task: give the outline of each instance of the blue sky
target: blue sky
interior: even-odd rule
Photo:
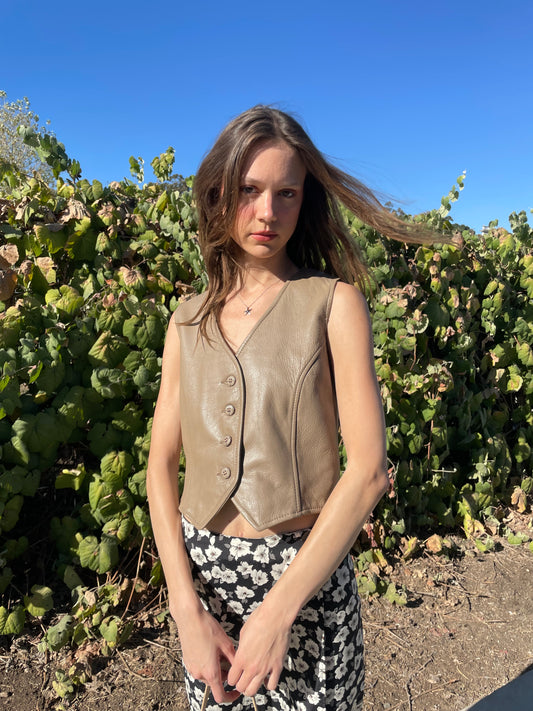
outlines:
[[[0,86],[12,101],[26,95],[43,122],[46,118],[71,157],[79,159],[85,177],[107,182],[129,176],[129,155],[142,156],[147,164],[171,144],[176,150],[175,172],[190,175],[227,120],[255,103],[272,103],[299,116],[318,147],[339,165],[380,191],[397,199],[406,212],[415,213],[437,207],[458,176],[466,169],[465,188],[452,210],[452,218],[477,230],[495,218],[505,227],[511,211],[533,209],[533,54],[531,47],[533,4],[530,0],[471,0],[455,3],[408,0],[269,2],[161,0],[157,3],[117,0],[82,3],[60,0],[3,0]]]

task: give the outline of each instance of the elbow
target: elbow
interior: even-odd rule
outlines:
[[[386,468],[382,463],[371,470],[368,480],[368,485],[374,496],[376,504],[390,488],[390,479]]]
[[[378,492],[379,497],[379,501],[385,493],[390,490],[391,485],[391,481],[388,472],[384,467],[379,469],[376,473],[376,485]]]

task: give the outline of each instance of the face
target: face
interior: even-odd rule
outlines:
[[[239,203],[232,238],[241,249],[244,261],[286,259],[286,246],[296,227],[303,198],[303,189],[306,172],[304,165],[295,150],[282,141],[274,141],[262,145],[253,152],[245,164],[240,183]]]

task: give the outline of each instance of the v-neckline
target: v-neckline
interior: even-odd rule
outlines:
[[[231,353],[233,357],[238,358],[241,351],[265,319],[276,306],[287,289],[289,284],[303,271],[303,268],[299,268],[293,275],[287,278],[287,279],[271,303],[259,318],[253,325],[238,347],[234,350],[224,335],[217,320],[215,324],[217,332],[222,342]]]

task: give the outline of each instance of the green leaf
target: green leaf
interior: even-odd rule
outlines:
[[[67,585],[70,590],[72,590],[83,585],[83,581],[82,580],[75,570],[73,566],[67,565],[64,570],[63,575],[63,582]]]
[[[4,607],[0,607],[0,635],[19,635],[23,629],[25,621],[25,613],[24,609],[21,605],[17,605],[10,610],[9,610]]]
[[[101,474],[103,480],[111,485],[114,491],[123,486],[127,477],[130,473],[133,462],[133,458],[129,453],[122,451],[118,452],[114,451],[109,453],[104,456],[101,462]]]
[[[133,517],[143,537],[151,536],[152,532],[150,518],[149,514],[143,509],[139,506],[136,506],[133,511]]]
[[[116,541],[110,537],[103,538],[101,542],[94,536],[88,536],[80,542],[78,549],[78,555],[82,566],[95,571],[101,574],[109,571],[117,564],[119,557],[118,549]]]
[[[29,614],[35,617],[42,617],[47,612],[53,608],[54,604],[52,590],[45,586],[37,585],[33,585],[31,589],[32,596],[24,596],[24,605]]]
[[[106,367],[113,368],[122,362],[130,351],[130,348],[125,340],[108,331],[103,331],[91,348],[88,353],[89,362],[95,367]]]
[[[8,500],[4,505],[0,504],[0,531],[9,531],[13,529],[19,520],[19,516],[24,500],[21,495],[15,495]]]
[[[48,627],[43,641],[46,649],[47,648],[53,651],[58,651],[69,642],[71,630],[75,619],[70,614],[64,614],[57,624]]]
[[[127,396],[128,390],[128,375],[123,371],[116,368],[102,368],[95,369],[91,375],[91,385],[100,396],[107,399],[118,398],[123,398]]]
[[[82,463],[79,468],[70,470],[64,469],[56,476],[55,485],[55,489],[62,489],[69,488],[75,491],[79,491],[82,485],[86,475],[85,467]]]
[[[510,373],[505,388],[506,392],[518,392],[522,388],[523,382],[523,378],[517,373]]]
[[[529,540],[527,535],[520,533],[516,533],[510,532],[507,537],[507,541],[512,545],[521,545]]]

